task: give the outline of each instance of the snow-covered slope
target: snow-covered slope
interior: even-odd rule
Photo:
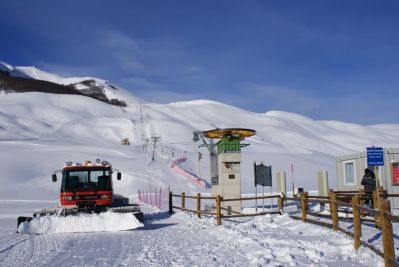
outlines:
[[[32,78],[32,77],[26,74],[22,71],[21,71],[9,64],[4,62],[0,61],[0,71],[2,71],[11,75],[11,76],[18,77],[28,78]]]
[[[166,105],[154,104],[143,104],[144,124],[140,122],[139,104],[121,108],[106,104],[87,97],[68,95],[57,95],[41,93],[26,93],[22,94],[0,94],[0,136],[2,148],[0,154],[6,162],[11,150],[13,155],[20,161],[28,157],[30,161],[47,161],[48,168],[38,171],[47,179],[49,173],[63,165],[66,160],[85,160],[89,155],[92,160],[97,154],[91,152],[91,147],[102,148],[104,157],[114,157],[115,153],[120,154],[114,161],[126,160],[139,157],[143,158],[138,165],[133,164],[126,168],[126,172],[146,172],[142,167],[146,160],[143,153],[141,135],[149,139],[154,135],[160,135],[162,139],[157,148],[157,156],[164,159],[164,166],[159,162],[157,179],[163,179],[162,184],[183,189],[189,186],[189,182],[178,178],[168,179],[175,176],[167,169],[173,154],[178,157],[187,155],[189,159],[185,167],[193,173],[198,173],[197,160],[197,150],[207,155],[207,151],[191,141],[193,131],[229,127],[242,127],[256,129],[257,135],[248,139],[251,145],[243,149],[243,192],[253,192],[252,181],[252,165],[254,161],[262,161],[273,166],[273,171],[284,170],[288,172],[292,162],[295,167],[296,184],[313,190],[316,186],[315,174],[319,170],[328,170],[330,174],[330,185],[335,186],[335,156],[361,150],[372,144],[390,147],[395,146],[399,140],[399,125],[386,125],[364,126],[337,122],[315,121],[308,118],[298,118],[296,114],[276,113],[257,114],[215,102],[183,102]],[[51,147],[61,146],[70,148],[68,153],[54,155]],[[204,157],[201,173],[209,180],[208,157]],[[30,149],[19,152],[18,146],[25,147],[35,146],[35,157],[25,155]],[[11,177],[18,176],[15,167],[9,165],[3,167]],[[120,140],[129,137],[132,146],[123,148],[120,144]],[[149,186],[148,181],[142,180],[136,186]],[[31,172],[31,163],[27,163],[25,173]],[[158,181],[153,180],[152,184],[158,186]],[[23,171],[25,165],[16,169]],[[9,141],[18,142],[13,146]],[[30,176],[22,178],[30,181]],[[136,147],[136,151],[128,148]],[[38,167],[43,163],[37,162]]]
[[[131,175],[136,187],[149,186],[171,186],[180,190],[197,191],[196,187],[177,175],[170,173],[169,166],[172,157],[188,156],[188,161],[184,167],[190,172],[198,174],[197,151],[207,155],[205,148],[198,148],[199,143],[192,143],[192,131],[222,128],[240,127],[255,129],[256,135],[248,139],[251,145],[242,149],[242,180],[244,193],[253,192],[253,161],[262,162],[273,166],[273,171],[289,171],[291,164],[294,164],[296,186],[312,189],[316,188],[316,171],[321,170],[329,170],[330,187],[336,186],[335,173],[335,156],[364,150],[369,145],[395,147],[399,142],[399,125],[374,125],[368,126],[332,121],[316,121],[300,115],[281,111],[271,111],[264,113],[255,113],[213,101],[201,100],[163,104],[144,103],[140,108],[140,100],[127,91],[114,87],[104,80],[89,78],[94,82],[104,86],[106,94],[128,102],[126,107],[112,106],[93,99],[77,95],[58,95],[34,92],[19,94],[0,94],[0,158],[7,162],[10,154],[20,161],[25,161],[17,172],[12,164],[3,167],[10,178],[21,182],[33,178],[24,174],[33,172],[31,168],[44,165],[41,161],[46,161],[46,168],[38,171],[35,179],[47,179],[49,173],[62,166],[65,161],[91,159],[98,156],[112,158],[116,161],[124,162],[134,158],[136,162],[132,164],[122,164],[126,173],[141,173],[137,175]],[[29,67],[15,68],[4,63],[1,68],[11,71],[16,69],[25,75],[35,78],[61,83],[87,81],[86,78],[64,78]],[[143,149],[143,144],[154,135],[161,136],[161,141],[155,149],[159,162],[148,162]],[[209,180],[209,161],[206,155],[201,164],[201,173],[204,178]],[[126,137],[130,139],[131,147],[121,147],[120,140]],[[25,154],[34,147],[35,157]],[[65,155],[54,153],[59,148]],[[58,189],[54,186],[50,191],[55,193]],[[151,152],[152,146],[148,145],[147,153]],[[145,180],[149,175],[153,178]],[[30,186],[25,190],[33,190]]]
[[[59,82],[63,80],[63,78],[62,77],[55,74],[49,73],[32,66],[30,67],[26,67],[22,66],[20,67],[13,67],[14,71],[18,71],[18,73],[22,73],[25,77],[28,77],[39,80],[43,80],[55,83],[62,84]]]
[[[137,104],[140,100],[131,93],[127,91],[109,83],[108,81],[91,77],[64,77],[44,71],[32,66],[15,67],[7,63],[0,61],[0,71],[4,72],[14,77],[28,78],[43,81],[45,81],[77,89],[86,95],[114,104],[120,106],[125,106],[125,103],[130,104]],[[122,98],[124,102],[120,102]]]

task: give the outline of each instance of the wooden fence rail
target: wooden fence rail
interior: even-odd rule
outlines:
[[[169,213],[173,213],[173,209],[177,209],[186,211],[194,213],[200,218],[202,214],[207,215],[216,216],[216,221],[217,225],[220,225],[223,219],[244,217],[248,217],[264,215],[269,214],[282,214],[283,210],[284,197],[280,195],[263,196],[255,197],[249,197],[237,198],[225,199],[219,195],[215,197],[204,197],[199,193],[195,196],[186,196],[184,192],[180,194],[173,194],[171,191],[169,194]],[[239,212],[230,212],[234,214],[225,215],[221,212],[228,210],[222,207],[222,203],[226,202],[239,201],[244,201],[266,199],[272,199],[274,198],[278,199],[278,209],[273,211],[253,213],[247,214],[243,214]],[[201,206],[202,200],[211,200],[215,201],[215,212],[201,210]],[[186,200],[189,199],[196,200],[196,210],[188,209],[186,207]],[[173,198],[180,198],[180,206],[173,205]]]

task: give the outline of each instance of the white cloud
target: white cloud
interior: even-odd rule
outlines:
[[[146,101],[157,103],[167,103],[179,101],[195,100],[203,97],[203,95],[198,93],[183,93],[169,90],[162,84],[154,82],[145,77],[133,76],[121,80],[121,84],[126,88],[128,88],[136,95]]]
[[[201,66],[197,65],[192,65],[187,68],[188,72],[193,73],[198,73],[203,71],[203,68]]]
[[[160,89],[164,87],[160,84],[150,81],[147,77],[131,76],[132,77],[128,77],[121,79],[121,83],[129,88],[134,90],[139,89],[139,90],[150,89]]]
[[[107,50],[109,54],[123,70],[129,73],[133,73],[139,71],[144,71],[146,68],[145,64],[142,61],[143,56],[143,52],[139,44],[136,40],[125,34],[120,32],[111,31],[107,31],[102,33],[100,44]]]
[[[242,95],[236,96],[236,100],[232,99],[234,105],[244,106],[248,107],[252,105],[256,107],[263,107],[264,111],[274,109],[289,110],[301,113],[308,113],[320,107],[320,101],[317,97],[307,94],[300,90],[296,90],[288,88],[271,85],[251,84],[243,87],[243,91]]]
[[[102,44],[110,48],[118,48],[126,50],[129,50],[136,53],[140,53],[141,49],[137,41],[133,39],[125,34],[118,32],[112,31],[108,31],[103,33],[103,35]]]
[[[242,96],[229,94],[224,97],[224,101],[232,105],[254,110],[252,107],[257,107],[258,110],[263,107],[263,111],[274,110],[279,110],[297,113],[319,120],[336,120],[370,124],[392,122],[392,117],[399,112],[396,104],[397,99],[375,92],[369,92],[360,89],[357,91],[351,92],[328,94],[323,93],[323,88],[320,89],[320,93],[310,95],[310,93],[303,90],[298,90],[270,85],[252,84],[246,86]]]
[[[100,78],[105,78],[103,77],[98,77],[98,73],[106,71],[105,67],[93,66],[68,66],[50,63],[41,61],[42,62],[36,62],[34,65],[43,70],[52,73],[56,74],[62,77],[91,76],[97,77]]]

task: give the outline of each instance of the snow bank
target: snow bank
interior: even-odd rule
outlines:
[[[114,232],[135,229],[139,227],[143,227],[144,225],[138,221],[132,213],[124,213],[104,212],[106,213],[94,214],[81,214],[77,216],[69,216],[65,217],[56,215],[33,218],[30,222],[21,223],[18,228],[18,233],[31,234],[60,233],[87,232]]]
[[[291,219],[288,214],[259,216],[252,219],[233,221],[224,220],[222,226],[214,227],[214,219],[204,218],[199,219],[190,213],[189,227],[193,228],[195,233],[200,236],[203,232],[207,231],[207,236],[215,236],[224,242],[209,245],[214,251],[221,250],[224,255],[224,261],[214,265],[255,266],[383,266],[383,260],[367,248],[363,246],[356,251],[353,246],[353,239],[347,237],[342,233],[320,226]],[[234,265],[227,261],[234,258]]]

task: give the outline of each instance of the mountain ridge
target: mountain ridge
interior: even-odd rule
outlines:
[[[108,98],[106,91],[106,89],[111,89],[118,90],[118,88],[110,84],[106,81],[90,77],[68,78],[64,78],[60,76],[43,71],[35,67],[14,67],[7,63],[0,61],[0,91],[4,91],[8,93],[13,93],[38,92],[58,94],[67,94],[87,96],[109,104],[121,107],[125,107],[127,106],[126,102],[117,98]]]

